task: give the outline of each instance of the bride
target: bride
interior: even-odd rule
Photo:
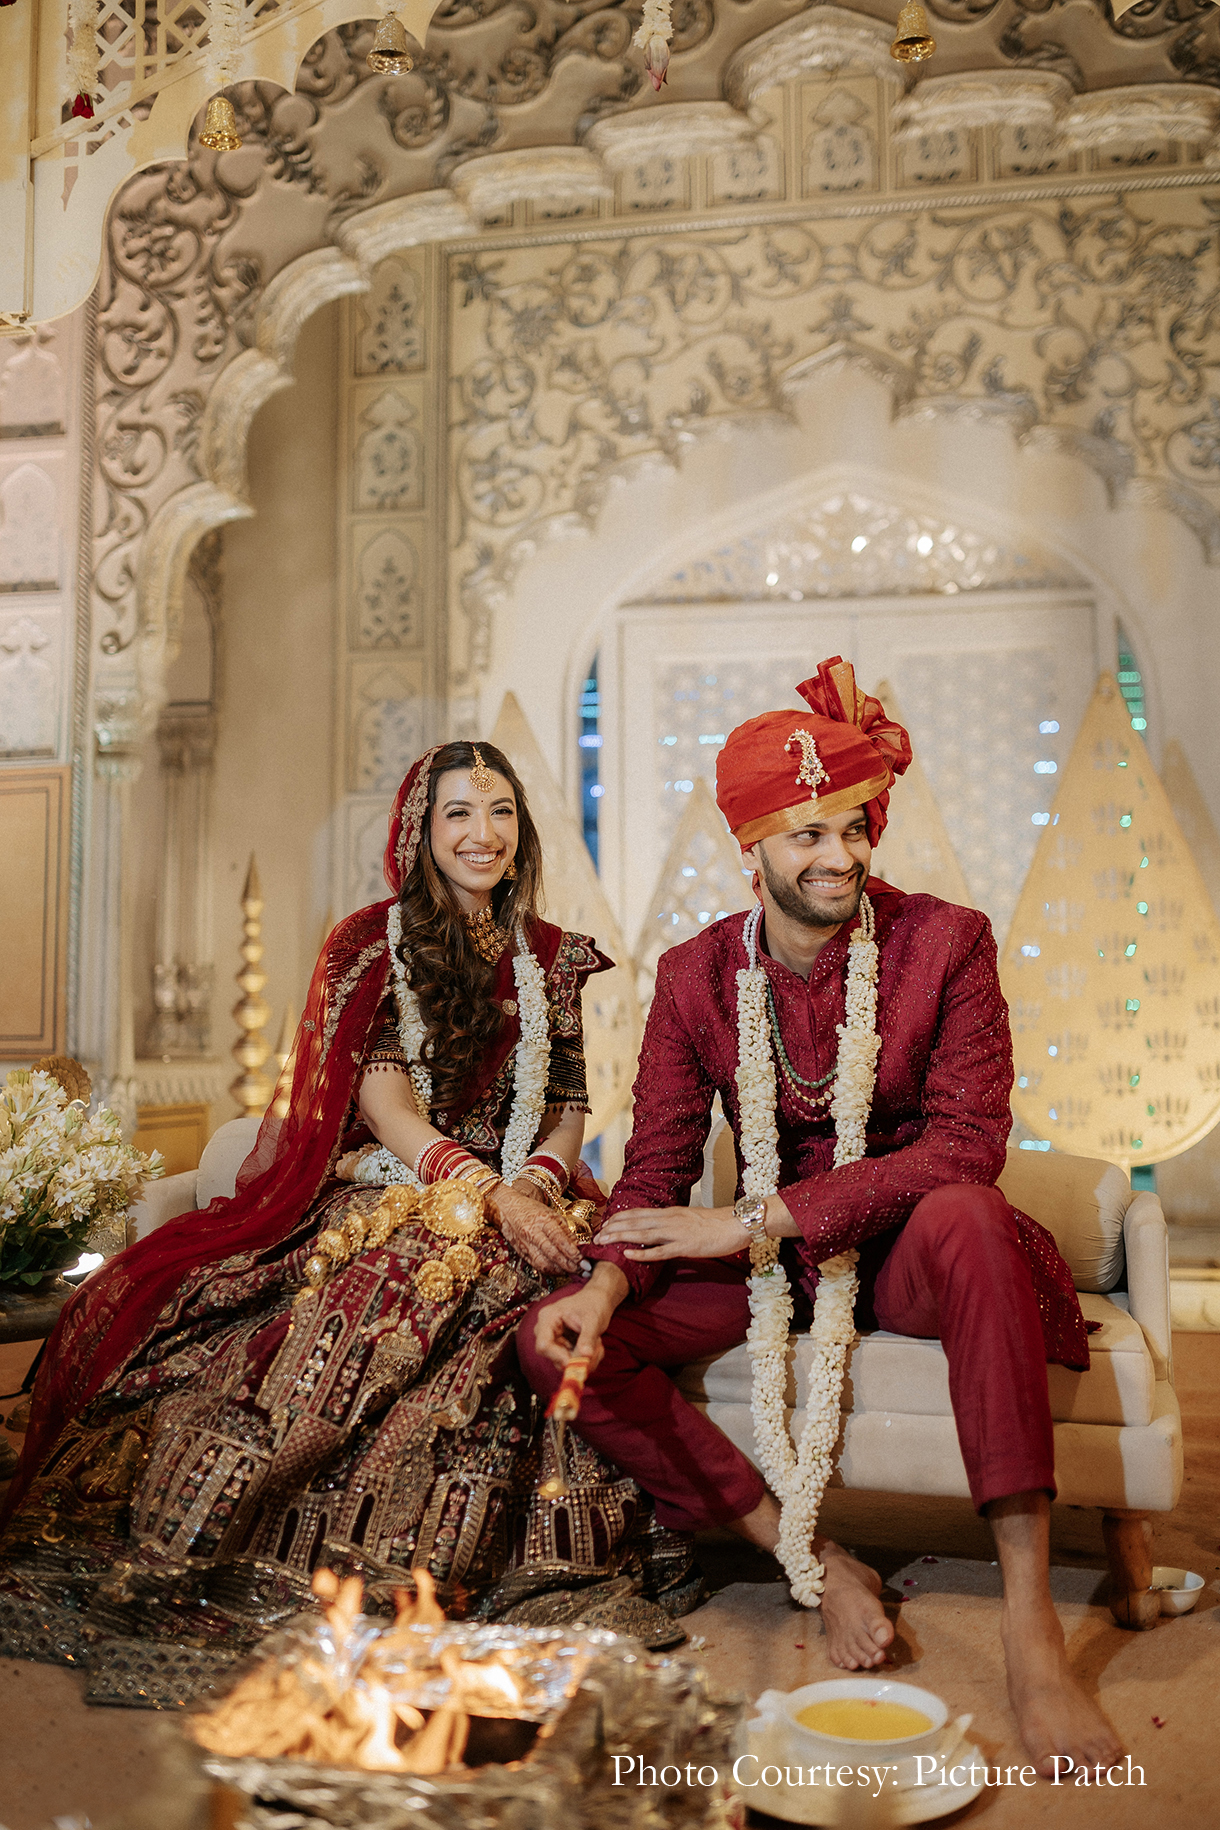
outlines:
[[[8,1602],[6,1653],[53,1646],[67,1662],[93,1664],[96,1700],[159,1701],[158,1684],[179,1700],[281,1619],[307,1605],[315,1565],[360,1571],[375,1603],[417,1566],[429,1569],[451,1609],[536,1622],[581,1618],[669,1644],[682,1635],[645,1595],[662,1591],[672,1613],[691,1604],[686,1544],[659,1530],[633,1484],[575,1440],[561,1506],[536,1497],[547,1442],[512,1347],[515,1324],[541,1294],[578,1271],[582,1236],[570,1198],[603,1199],[579,1156],[587,1107],[580,996],[585,979],[612,964],[588,940],[540,920],[541,848],[520,781],[504,756],[488,744],[452,743],[428,751],[406,776],[394,805],[384,868],[393,896],[340,922],[319,958],[296,1043],[288,1115],[266,1118],[233,1196],[167,1225],[107,1263],[66,1307],[46,1353],[0,1555],[0,1612]],[[179,1649],[166,1678],[165,1641]]]

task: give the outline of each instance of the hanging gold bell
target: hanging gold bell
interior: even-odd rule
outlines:
[[[408,35],[400,18],[394,13],[388,13],[378,22],[372,47],[367,56],[368,67],[376,73],[405,74],[413,69],[415,60],[409,48]]]
[[[899,14],[895,38],[890,48],[890,54],[895,60],[905,63],[921,61],[931,57],[936,49],[936,43],[930,32],[929,22],[924,7],[919,0],[905,0]]]
[[[215,96],[208,101],[204,128],[199,138],[199,143],[210,150],[223,151],[235,150],[241,147],[242,141],[237,131],[236,117],[232,103],[225,96]]]

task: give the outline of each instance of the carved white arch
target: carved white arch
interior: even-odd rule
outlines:
[[[930,398],[919,393],[915,368],[882,352],[843,340],[791,365],[778,376],[785,407],[733,409],[681,430],[671,451],[659,449],[611,463],[585,482],[579,508],[537,518],[521,527],[482,574],[462,582],[463,606],[471,620],[471,652],[480,660],[472,672],[486,666],[491,618],[507,598],[522,567],[550,542],[594,529],[609,491],[651,470],[680,468],[683,452],[698,442],[730,435],[737,426],[796,419],[800,396],[823,376],[844,368],[860,369],[888,388],[893,419],[959,419],[1007,424],[1018,445],[1061,452],[1083,463],[1103,481],[1112,509],[1125,500],[1162,509],[1184,521],[1198,537],[1209,565],[1220,565],[1220,514],[1187,487],[1156,479],[1136,477],[1110,442],[1071,429],[1048,426],[1038,421],[1025,395],[997,395],[984,400],[948,395]],[[474,685],[467,676],[460,685]]]
[[[153,514],[141,550],[137,581],[138,675],[146,722],[152,720],[164,699],[166,667],[176,651],[191,554],[200,539],[212,529],[252,515],[246,464],[249,433],[256,413],[276,393],[294,384],[292,365],[297,340],[306,321],[332,300],[369,291],[374,267],[383,259],[422,243],[472,232],[477,225],[456,197],[447,190],[410,195],[364,211],[344,224],[339,246],[310,251],[290,264],[268,285],[258,308],[253,346],[227,364],[210,393],[200,426],[199,462],[203,479],[176,492]]]

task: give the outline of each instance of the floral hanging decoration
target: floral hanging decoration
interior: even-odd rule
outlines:
[[[645,0],[642,21],[632,40],[634,46],[644,52],[644,62],[655,90],[659,92],[662,83],[666,83],[669,60],[669,48],[673,35],[671,11],[672,0]]]
[[[94,119],[94,100],[98,86],[99,57],[97,32],[98,14],[97,0],[69,0],[69,79],[73,95],[72,118]]]

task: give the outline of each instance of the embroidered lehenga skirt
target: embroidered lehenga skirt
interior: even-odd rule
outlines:
[[[383,1191],[331,1184],[293,1239],[236,1278],[200,1273],[180,1291],[173,1318],[111,1388],[66,1429],[11,1524],[0,1553],[0,1653],[88,1665],[91,1701],[157,1706],[177,1705],[213,1686],[269,1630],[310,1603],[310,1575],[320,1565],[362,1574],[371,1605],[387,1607],[412,1566],[428,1568],[450,1610],[537,1623],[575,1619],[636,1633],[654,1645],[682,1638],[670,1618],[692,1606],[697,1590],[688,1541],[659,1529],[635,1485],[570,1434],[565,1452],[569,1498],[547,1503],[535,1493],[554,1448],[516,1359],[513,1328],[548,1284],[490,1228],[478,1236],[478,1274],[453,1284],[418,1273],[438,1256],[438,1240],[414,1218],[377,1249],[365,1249],[310,1294],[305,1269],[315,1238],[354,1206],[371,1213]]]

